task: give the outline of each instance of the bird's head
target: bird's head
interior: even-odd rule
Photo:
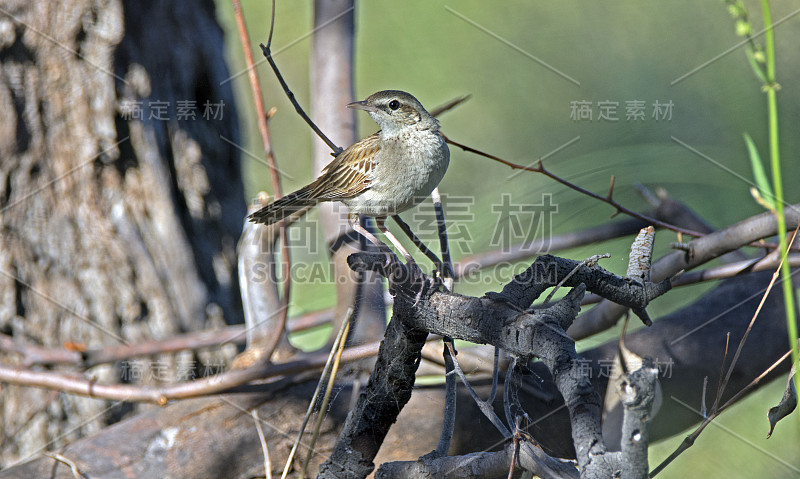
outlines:
[[[384,90],[373,94],[364,100],[348,104],[347,107],[368,112],[384,133],[393,134],[406,127],[413,127],[421,129],[431,129],[438,130],[438,121],[428,113],[418,100],[410,94],[399,90]]]

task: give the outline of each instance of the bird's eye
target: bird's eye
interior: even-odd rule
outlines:
[[[400,106],[400,102],[397,100],[391,100],[388,104],[389,108],[392,110],[397,110]]]

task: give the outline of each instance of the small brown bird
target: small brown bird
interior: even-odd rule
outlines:
[[[348,104],[347,107],[366,111],[380,127],[380,131],[357,142],[346,149],[324,168],[321,175],[312,183],[265,206],[248,217],[251,221],[268,225],[277,222],[298,211],[325,201],[341,201],[350,209],[349,219],[354,229],[378,246],[383,245],[358,223],[358,215],[374,216],[378,227],[409,262],[411,257],[401,244],[386,228],[384,223],[387,216],[394,216],[415,206],[425,199],[441,181],[449,165],[449,149],[439,131],[439,122],[429,114],[415,97],[403,91],[385,90],[376,93],[361,101]]]

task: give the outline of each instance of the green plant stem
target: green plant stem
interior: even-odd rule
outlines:
[[[762,8],[765,27],[766,90],[767,96],[770,158],[773,184],[777,207],[775,211],[780,250],[782,255],[787,255],[786,228],[784,206],[784,199],[781,172],[781,164],[779,150],[778,117],[777,110],[777,85],[775,79],[775,61],[774,32],[772,26],[770,8],[768,0],[762,0]],[[789,262],[785,260],[781,267],[782,290],[784,298],[788,333],[792,352],[792,363],[798,365],[798,334],[795,313],[795,295],[791,277]],[[800,375],[794,375],[795,385],[800,391]]]

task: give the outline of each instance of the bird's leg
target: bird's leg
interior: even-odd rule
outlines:
[[[441,273],[444,274],[445,268],[443,263],[434,252],[427,247],[413,232],[405,221],[398,215],[393,215],[392,218],[423,254],[425,254],[434,264]]]
[[[422,272],[410,254],[390,231],[385,227],[385,218],[375,218],[376,224],[378,228],[390,241],[405,258],[407,265],[407,269],[412,275],[412,282],[423,276]],[[348,218],[354,230],[363,236],[369,241],[380,249],[388,252],[386,266],[391,265],[393,253],[390,248],[362,226],[359,222],[357,215],[352,215]],[[415,295],[414,307],[419,302],[426,285],[423,283],[419,290]],[[394,273],[387,275],[390,285],[391,289],[393,284],[399,284]]]
[[[399,241],[388,229],[385,225],[385,218],[383,217],[375,218],[377,227],[383,234],[395,247],[404,257],[407,263],[415,263],[414,259]]]
[[[406,265],[412,276],[411,278],[413,282],[417,282],[420,278],[424,278],[423,273],[410,254],[393,234],[385,227],[385,217],[376,218],[376,224],[378,228],[390,241],[404,257],[406,261]],[[413,305],[416,306],[420,300],[426,285],[424,281],[420,287],[420,288],[416,293]],[[427,249],[418,238],[417,239],[421,245]],[[415,239],[417,237],[411,233],[411,234]],[[410,232],[410,227],[407,231]]]
[[[363,236],[369,241],[376,246],[380,248],[385,248],[386,246],[376,237],[370,232],[363,227],[360,223],[357,215],[350,216],[350,222],[353,229]]]
[[[390,248],[382,242],[374,235],[362,226],[359,221],[358,215],[350,215],[349,220],[351,227],[379,249],[385,252],[388,252],[386,263],[387,268],[391,262],[391,254],[393,254]]]

